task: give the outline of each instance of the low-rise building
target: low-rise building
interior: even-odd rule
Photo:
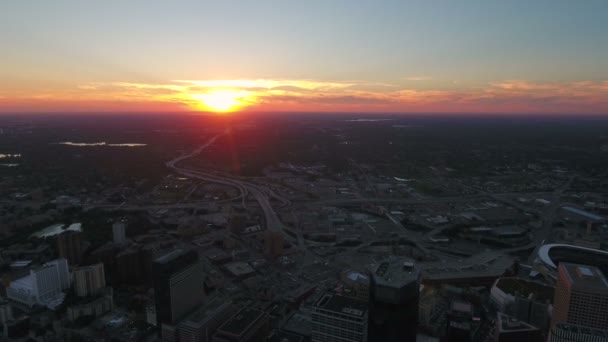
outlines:
[[[551,315],[552,302],[554,294],[554,288],[550,286],[535,282],[519,278],[507,278],[498,278],[490,290],[491,300],[496,307],[498,311],[505,313],[519,320],[533,325],[541,329],[548,329],[550,321]]]
[[[263,342],[269,334],[269,323],[268,314],[262,311],[253,309],[242,309],[230,319],[220,326],[212,338],[212,342]]]
[[[275,330],[271,332],[269,336],[266,340],[266,342],[302,342],[304,341],[304,337],[300,335],[295,334],[279,330]]]
[[[73,322],[79,318],[84,316],[93,317],[98,317],[111,311],[114,307],[113,296],[113,292],[111,288],[105,288],[102,292],[103,294],[94,298],[85,300],[73,305],[68,306],[66,314],[69,321]]]
[[[239,309],[229,301],[219,298],[215,298],[210,300],[204,305],[188,316],[177,325],[179,338],[180,342],[209,342],[216,331],[221,325],[232,317]]]
[[[495,337],[495,342],[520,342],[524,341],[529,342],[542,342],[543,340],[542,332],[536,327],[524,322],[518,320],[502,313],[498,313],[496,322]]]
[[[231,262],[233,263],[225,264],[225,268],[228,273],[238,279],[244,279],[252,276],[255,274],[255,270],[251,266],[245,262]]]
[[[352,270],[341,273],[340,277],[343,287],[343,293],[344,295],[360,299],[361,300],[367,301],[369,297],[369,287],[370,281],[368,276],[362,273]]]

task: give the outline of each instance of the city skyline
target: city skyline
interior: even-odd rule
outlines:
[[[87,5],[70,0],[39,4],[17,3],[4,5],[0,15],[0,36],[6,48],[0,70],[0,113],[47,112],[183,112],[200,111],[433,113],[537,113],[604,114],[608,112],[608,27],[603,17],[608,5],[600,0],[574,4],[568,1],[457,2],[389,1],[374,3],[268,1],[260,3],[195,1],[163,2],[107,2]]]
[[[299,342],[396,342],[413,341],[526,342],[608,341],[608,25],[606,0],[432,0],[353,1],[349,0],[100,0],[8,1],[0,7],[0,281],[0,341]]]

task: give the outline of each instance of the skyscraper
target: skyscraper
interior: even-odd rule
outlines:
[[[312,342],[363,342],[367,341],[368,315],[368,306],[367,302],[352,298],[330,293],[326,293],[317,300],[313,306],[312,311]]]
[[[103,262],[88,266],[79,267],[73,268],[73,285],[76,295],[80,297],[93,296],[99,294],[106,285]]]
[[[66,259],[70,265],[75,265],[80,264],[82,260],[81,237],[82,233],[77,231],[67,230],[57,236],[57,248],[59,256]]]
[[[195,250],[182,248],[179,248],[169,252],[153,261],[153,275],[157,324],[158,327],[162,332],[163,324],[172,325],[192,311],[204,301],[204,280],[201,266],[198,259],[198,255]]]
[[[552,320],[552,327],[559,323],[567,323],[591,328],[604,329],[608,328],[608,282],[602,272],[597,267],[561,262],[558,267],[559,272],[555,291],[553,315]]]
[[[413,262],[395,258],[376,265],[371,271],[369,303],[369,332],[368,341],[399,342],[408,341],[416,342],[418,319],[418,308],[420,272]]]

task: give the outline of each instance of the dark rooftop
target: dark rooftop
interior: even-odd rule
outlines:
[[[529,324],[518,320],[505,314],[498,312],[497,322],[498,328],[500,332],[506,332],[538,330],[535,326]]]
[[[229,320],[222,325],[218,330],[218,332],[235,336],[240,336],[247,331],[247,330],[264,316],[264,312],[258,310],[250,309],[243,309],[240,311]]]
[[[600,290],[608,290],[608,282],[601,270],[596,267],[592,266],[568,263],[564,263],[560,263],[559,267],[564,269],[571,282],[575,286],[583,286],[588,288],[592,288]]]
[[[178,248],[171,251],[170,251],[154,260],[155,263],[164,264],[168,263],[181,256],[191,251],[190,249],[182,248]]]
[[[314,308],[318,308],[334,312],[361,317],[364,317],[367,313],[368,307],[368,303],[357,299],[330,293],[326,293],[319,298],[315,303]]]
[[[383,262],[374,267],[372,274],[376,283],[375,284],[392,287],[400,287],[415,281],[418,281],[420,273],[418,268],[411,260],[395,258],[388,261]]]
[[[278,331],[274,330],[276,331],[271,332],[270,336],[267,338],[266,342],[301,342],[305,339],[304,338],[303,336],[283,331]]]
[[[536,282],[518,278],[499,278],[495,286],[507,294],[516,295],[527,298],[531,297],[542,302],[547,300],[552,301],[554,296],[554,289],[553,287]]]
[[[227,305],[232,305],[231,301],[218,298],[214,298],[212,299],[208,299],[206,303],[201,307],[186,317],[182,323],[187,324],[191,324],[195,325],[204,323],[209,317],[214,317],[214,314],[223,308]]]
[[[454,301],[451,302],[450,308],[452,311],[457,312],[463,313],[470,314],[472,313],[473,309],[472,305],[470,303],[458,300]]]
[[[590,341],[596,339],[599,341],[603,339],[608,341],[608,330],[603,330],[575,325],[566,323],[557,323],[552,332],[557,336],[561,336],[565,334],[576,333],[574,334],[586,335]]]

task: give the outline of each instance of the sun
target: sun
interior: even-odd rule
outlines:
[[[224,112],[232,112],[238,110],[246,105],[245,98],[248,94],[242,91],[220,90],[202,94],[194,94],[190,97],[196,101],[195,106],[197,109],[223,113]]]

